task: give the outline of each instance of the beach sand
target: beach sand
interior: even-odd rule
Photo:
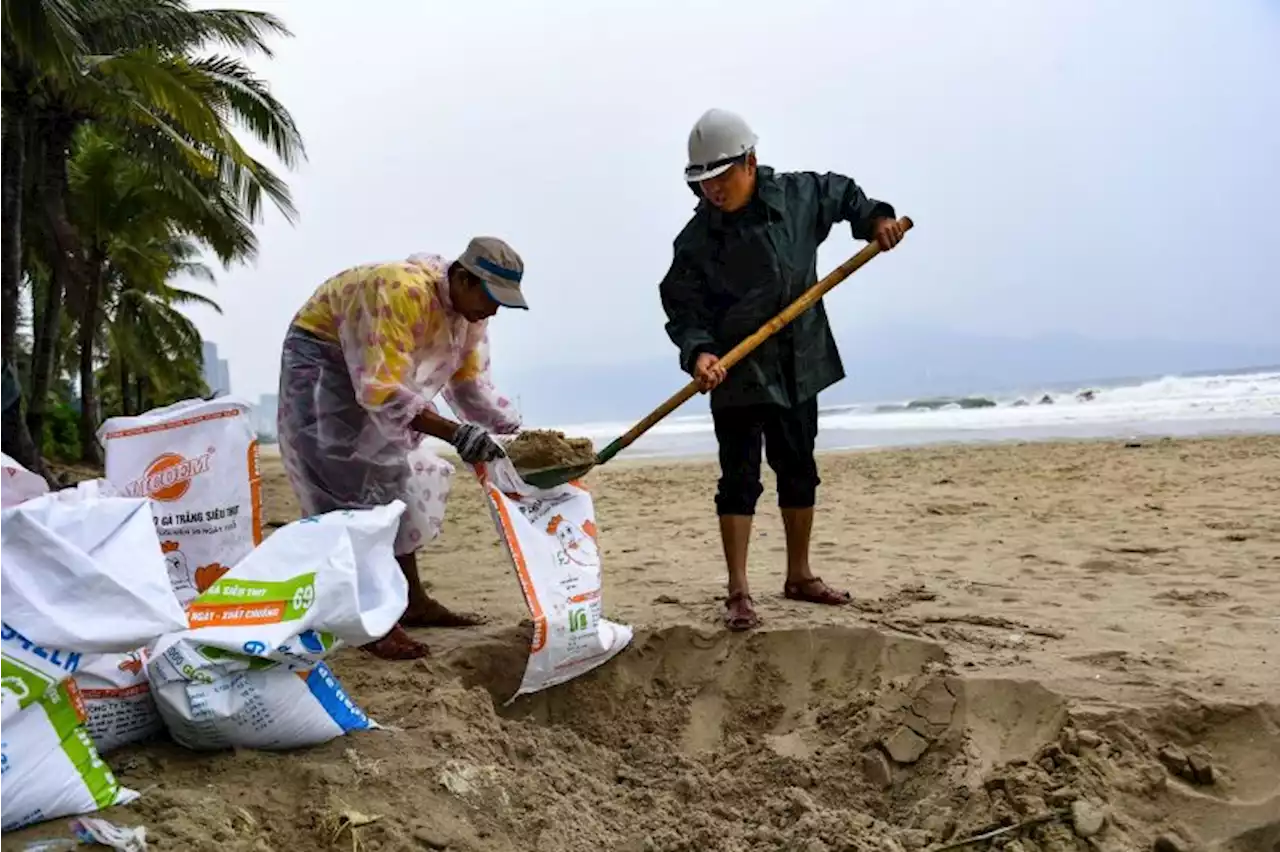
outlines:
[[[713,507],[714,463],[613,463],[589,475],[604,552],[606,612],[638,629],[633,647],[602,669],[561,688],[502,707],[523,671],[526,609],[476,483],[459,471],[443,535],[420,556],[421,574],[441,601],[488,615],[482,629],[417,632],[434,650],[426,662],[385,663],[346,649],[332,663],[346,687],[373,717],[398,729],[353,736],[294,754],[193,755],[166,743],[129,749],[109,761],[145,797],[116,818],[148,825],[158,849],[569,850],[915,850],[1041,816],[1046,820],[1001,837],[1005,850],[1280,849],[1280,436],[1241,438],[963,446],[823,455],[814,570],[856,599],[845,609],[793,604],[782,599],[784,540],[768,483],[752,549],[751,580],[764,628],[750,636],[727,635],[720,627],[723,572]],[[266,518],[284,524],[298,513],[276,458],[264,459]],[[343,810],[381,818],[352,832],[337,821]]]

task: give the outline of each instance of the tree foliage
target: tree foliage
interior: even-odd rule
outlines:
[[[79,413],[76,450],[84,461],[97,462],[96,429],[102,415],[127,412],[202,392],[200,333],[180,309],[209,300],[174,283],[185,277],[213,280],[200,258],[206,251],[225,265],[253,258],[258,248],[253,229],[268,201],[291,222],[297,215],[285,181],[243,147],[237,134],[248,135],[288,169],[305,157],[302,138],[290,114],[242,57],[271,55],[269,39],[290,35],[276,16],[251,10],[192,10],[185,0],[3,0],[3,338],[4,363],[18,365],[27,405],[24,430],[5,428],[5,451],[38,469],[39,459],[29,458],[32,446],[63,452],[71,444],[61,433],[50,443],[45,414],[52,411],[60,430],[68,408]],[[26,295],[31,329],[25,333],[20,313]]]

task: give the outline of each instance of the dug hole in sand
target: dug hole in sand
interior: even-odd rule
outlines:
[[[638,635],[632,648],[587,676],[498,710],[520,679],[528,649],[527,630],[492,628],[436,641],[434,656],[419,664],[383,663],[348,649],[333,666],[371,713],[400,730],[373,732],[290,753],[191,754],[169,744],[133,747],[113,759],[123,782],[145,793],[136,805],[107,812],[107,817],[142,824],[169,849],[204,850],[620,850],[624,852],[909,850],[941,848],[972,834],[1028,823],[975,847],[1024,852],[1067,850],[1217,849],[1226,852],[1272,852],[1280,838],[1280,713],[1275,706],[1210,705],[1187,698],[1166,706],[1094,707],[1064,697],[1035,682],[959,676],[937,643],[866,628],[830,627],[736,635],[678,627]]]

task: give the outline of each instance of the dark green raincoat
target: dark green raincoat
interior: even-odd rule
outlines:
[[[852,179],[837,174],[779,173],[762,166],[757,171],[757,193],[747,208],[728,215],[704,201],[675,241],[673,264],[660,286],[668,336],[680,349],[680,367],[691,374],[698,355],[705,352],[723,356],[817,281],[817,249],[837,221],[850,221],[854,238],[869,240],[875,219],[895,216],[892,206],[868,198]],[[846,375],[821,301],[727,372],[727,378],[711,395],[713,410],[770,403],[788,407],[808,401]]]

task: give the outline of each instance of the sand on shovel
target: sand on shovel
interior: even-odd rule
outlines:
[[[586,438],[568,438],[561,431],[531,430],[523,432],[506,446],[506,452],[518,471],[525,472],[554,467],[588,465],[594,463],[595,453],[592,441]]]

